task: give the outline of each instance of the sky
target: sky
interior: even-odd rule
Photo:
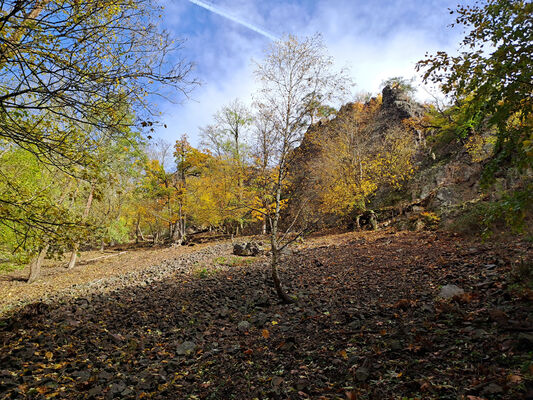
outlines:
[[[200,144],[199,127],[212,123],[212,114],[236,98],[250,104],[252,94],[258,86],[253,77],[254,62],[261,62],[268,47],[273,41],[288,34],[303,37],[320,33],[329,53],[335,61],[337,68],[347,67],[355,84],[354,93],[361,92],[379,93],[381,81],[394,76],[416,77],[415,64],[427,54],[441,50],[455,52],[462,36],[461,31],[450,27],[453,17],[448,10],[457,7],[457,0],[248,0],[163,0],[164,10],[161,25],[177,38],[186,40],[178,56],[195,64],[193,74],[201,83],[186,99],[176,96],[172,102],[157,98],[158,107],[161,112],[160,122],[168,128],[158,127],[154,136],[172,143],[185,133],[194,147]],[[421,86],[416,96],[421,100],[429,99],[430,95]]]

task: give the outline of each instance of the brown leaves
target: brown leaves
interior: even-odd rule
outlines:
[[[379,232],[365,235],[365,242],[352,240],[363,235],[347,234],[335,236],[337,247],[314,248],[311,240],[303,254],[287,259],[285,274],[293,292],[306,291],[296,308],[275,304],[259,307],[250,306],[249,300],[265,289],[263,276],[269,267],[254,266],[213,275],[208,281],[187,275],[142,287],[124,288],[90,301],[86,308],[74,307],[79,324],[71,325],[65,322],[73,311],[72,304],[53,304],[50,311],[16,322],[25,331],[0,326],[3,346],[0,350],[0,382],[19,379],[30,363],[34,367],[21,394],[30,398],[29,390],[43,386],[40,382],[50,377],[75,396],[93,389],[111,387],[119,374],[127,375],[132,391],[146,398],[164,397],[164,389],[179,399],[189,396],[226,398],[225,393],[242,393],[241,398],[267,398],[273,390],[279,398],[337,398],[341,396],[351,399],[412,397],[415,392],[421,398],[491,398],[482,391],[488,382],[496,382],[504,392],[497,394],[504,400],[519,398],[528,370],[521,370],[527,355],[517,343],[518,332],[513,332],[492,323],[489,310],[499,309],[511,322],[526,320],[527,316],[515,298],[512,305],[498,292],[477,291],[471,301],[435,301],[439,286],[451,279],[466,288],[475,287],[474,268],[453,267],[453,279],[446,276],[451,269],[429,268],[442,256],[444,265],[459,265],[459,251],[449,251],[457,240],[440,235],[429,254],[420,258],[416,265],[393,260],[400,246],[407,260],[419,253],[426,234],[399,233],[393,236]],[[176,356],[176,345],[193,337],[198,351]],[[237,327],[240,320],[250,320],[253,326],[245,336]],[[88,381],[82,383],[80,371],[91,371]],[[325,266],[318,267],[311,261],[319,256]],[[59,389],[51,387],[44,397]],[[57,348],[57,342],[72,344]],[[365,255],[371,253],[376,257],[373,261]],[[10,374],[3,375],[4,364]],[[37,341],[38,347],[30,348]]]

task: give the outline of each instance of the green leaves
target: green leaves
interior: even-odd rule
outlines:
[[[515,0],[490,0],[471,6],[458,6],[456,24],[464,26],[468,32],[462,42],[462,51],[457,57],[450,57],[446,52],[439,52],[417,64],[417,70],[424,70],[424,80],[439,84],[444,92],[452,97],[472,117],[459,126],[458,133],[463,138],[468,135],[468,130],[479,129],[482,124],[488,121],[498,129],[498,138],[495,148],[492,167],[488,169],[489,175],[503,165],[512,165],[526,168],[531,166],[533,159],[527,151],[532,135],[532,111],[533,29],[532,6],[530,2]]]

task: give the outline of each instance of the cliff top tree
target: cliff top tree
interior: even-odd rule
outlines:
[[[263,62],[257,65],[255,74],[262,86],[256,97],[256,107],[271,119],[272,127],[270,133],[273,145],[272,153],[275,176],[271,189],[274,207],[268,215],[271,231],[271,245],[272,249],[271,270],[276,292],[282,301],[289,303],[293,300],[284,292],[278,273],[280,253],[287,244],[286,240],[288,231],[283,235],[279,234],[280,213],[285,195],[284,190],[292,151],[300,142],[314,114],[313,106],[334,101],[347,93],[350,82],[344,71],[334,71],[332,59],[327,55],[321,37],[317,35],[311,38],[299,39],[293,36],[289,36],[271,45]]]

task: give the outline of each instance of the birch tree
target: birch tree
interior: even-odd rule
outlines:
[[[275,174],[271,188],[273,200],[273,210],[267,215],[270,224],[271,260],[271,272],[277,294],[283,302],[290,303],[294,300],[284,291],[278,271],[280,263],[280,253],[290,243],[286,241],[290,229],[280,235],[280,222],[282,206],[287,195],[284,191],[294,148],[301,142],[303,135],[317,113],[316,107],[320,104],[324,104],[336,101],[346,95],[350,84],[346,71],[334,71],[332,58],[328,56],[320,36],[301,39],[289,36],[271,45],[263,62],[257,64],[255,74],[262,87],[256,96],[256,106],[271,118],[272,126],[271,134],[275,141],[272,155]],[[289,229],[293,222],[289,222]]]

